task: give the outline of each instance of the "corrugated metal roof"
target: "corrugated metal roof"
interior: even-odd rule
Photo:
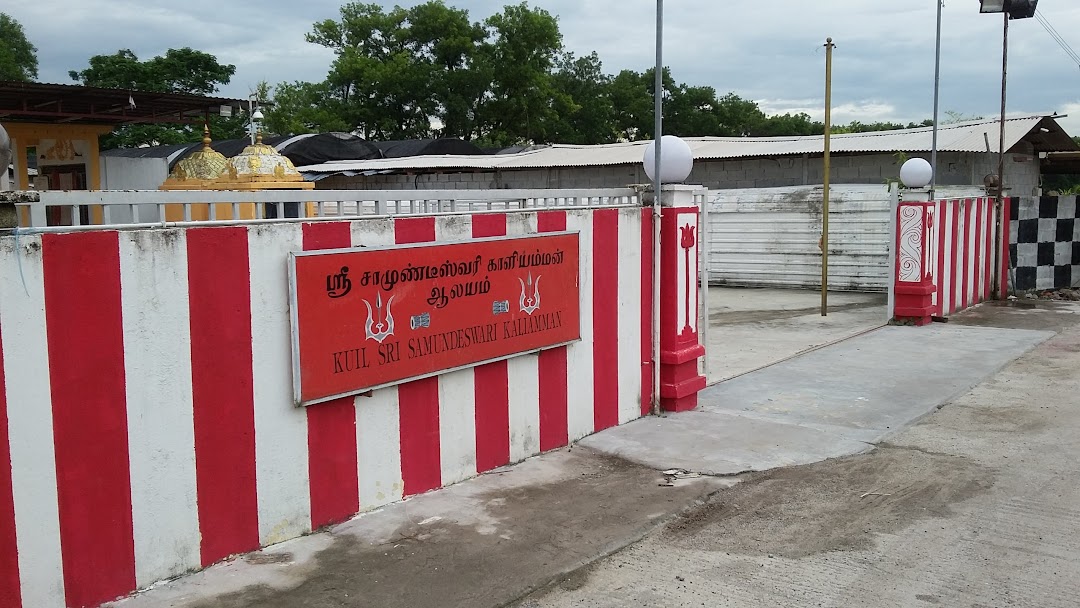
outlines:
[[[636,164],[641,162],[649,141],[590,146],[556,145],[516,154],[459,156],[422,156],[361,161],[338,161],[299,168],[305,174],[382,171],[486,170],[515,170],[560,167],[580,167]],[[692,149],[696,160],[710,160],[824,153],[824,136],[744,138],[701,137],[685,139]],[[830,138],[833,153],[864,153],[929,152],[932,144],[932,127],[914,129],[834,135]],[[943,126],[939,130],[939,152],[997,152],[999,139],[999,120],[981,120]],[[1038,132],[1042,142],[1037,151],[1080,150],[1050,114],[1006,119],[1006,150],[1010,149],[1038,128],[1046,128],[1046,133]]]

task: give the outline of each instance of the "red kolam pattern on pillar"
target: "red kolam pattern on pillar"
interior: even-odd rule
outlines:
[[[661,224],[660,351],[659,355],[661,407],[667,411],[688,411],[697,407],[697,393],[705,387],[706,379],[699,372],[698,360],[705,355],[705,349],[700,343],[698,329],[699,309],[698,294],[699,251],[699,210],[695,207],[664,208]]]
[[[993,247],[995,220],[994,198],[952,199],[938,201],[934,204],[936,225],[931,228],[930,235],[934,240],[929,249],[936,254],[936,259],[930,260],[935,288],[933,299],[934,317],[946,317],[988,300],[991,296],[993,260],[998,259]]]
[[[626,395],[649,395],[652,255],[647,251],[620,266],[626,241],[651,245],[651,218],[639,208],[513,212],[455,218],[472,238],[519,237],[570,229],[581,232],[580,273],[589,286],[580,296],[590,311],[580,319],[588,339],[510,359],[297,410],[288,395],[266,394],[273,404],[259,400],[255,379],[275,372],[291,378],[291,369],[274,369],[289,357],[252,348],[268,335],[287,336],[287,271],[289,253],[306,250],[430,242],[437,238],[435,218],[402,218],[292,224],[183,228],[125,233],[99,231],[27,237],[23,248],[0,248],[0,330],[0,466],[13,474],[0,473],[0,603],[6,606],[94,606],[155,582],[254,549],[442,485],[466,462],[465,477],[567,444],[569,439],[615,423],[649,407],[646,403],[626,403]],[[455,381],[475,396],[474,425],[440,419],[442,394],[464,394]],[[285,472],[260,460],[278,448],[307,457]],[[175,369],[179,374],[161,385],[183,389],[164,394],[143,370]],[[168,270],[167,300],[154,309],[153,284],[165,280],[162,269]],[[642,305],[621,316],[622,293],[640,294]],[[571,383],[572,362],[588,363],[588,385],[583,377]],[[168,487],[170,500],[154,502],[154,487]],[[274,537],[280,518],[288,521],[287,534]],[[509,386],[533,368],[538,377]],[[168,423],[157,423],[155,411],[169,413]],[[145,432],[166,434],[164,442],[153,441]],[[151,353],[168,359],[148,363]],[[569,386],[589,387],[572,395]],[[447,454],[464,458],[447,464]]]

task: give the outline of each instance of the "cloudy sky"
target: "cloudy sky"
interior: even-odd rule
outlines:
[[[918,121],[932,116],[935,0],[668,0],[665,4],[665,60],[679,82],[709,86],[755,100],[768,112],[804,111],[819,118],[823,115],[824,40],[831,35],[837,45],[834,67],[834,120],[843,123],[856,120]],[[214,54],[223,62],[237,65],[237,73],[223,94],[244,98],[258,81],[321,80],[326,74],[333,54],[303,40],[315,21],[338,16],[340,0],[268,0],[229,2],[218,0],[47,0],[20,2],[3,9],[24,25],[27,35],[38,48],[41,81],[68,82],[67,70],[84,68],[88,57],[128,47],[144,59],[185,45]],[[979,0],[945,0],[943,27],[941,109],[969,116],[995,116],[1000,109],[1001,16],[978,14]],[[598,51],[608,72],[646,68],[654,62],[655,4],[654,0],[530,0],[558,16],[566,47],[578,54]],[[1010,29],[1009,114],[1052,112],[1073,114],[1062,122],[1071,134],[1080,135],[1080,69],[1035,19],[1014,21]],[[1039,10],[1080,53],[1080,3],[1075,0],[1041,0]],[[467,9],[476,22],[501,9],[510,0],[446,0],[448,4]],[[410,6],[417,0],[401,0],[398,4]]]

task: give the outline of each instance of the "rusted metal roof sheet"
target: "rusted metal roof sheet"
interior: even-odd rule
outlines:
[[[648,141],[591,146],[557,145],[516,154],[460,156],[429,156],[361,161],[339,161],[299,168],[306,174],[385,172],[421,172],[467,170],[488,171],[641,164]],[[697,161],[811,154],[823,154],[824,136],[741,138],[721,138],[717,137],[685,138]],[[932,127],[912,129],[832,135],[831,148],[834,153],[930,152],[932,140]],[[1026,138],[1034,144],[1037,152],[1080,150],[1051,115],[1033,115],[1006,120],[1006,151]],[[982,120],[946,125],[940,128],[938,150],[945,152],[998,152],[999,120]]]
[[[0,120],[29,122],[105,124],[140,123],[172,123],[201,122],[210,114],[219,114],[222,106],[243,107],[243,101],[219,97],[211,97],[182,93],[170,93],[89,87],[78,85],[0,81]]]

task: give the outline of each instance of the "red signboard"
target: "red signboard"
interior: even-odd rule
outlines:
[[[290,269],[295,397],[298,404],[307,405],[572,341],[579,339],[578,235],[574,232],[516,238],[484,239],[460,243],[305,252],[290,255]]]

